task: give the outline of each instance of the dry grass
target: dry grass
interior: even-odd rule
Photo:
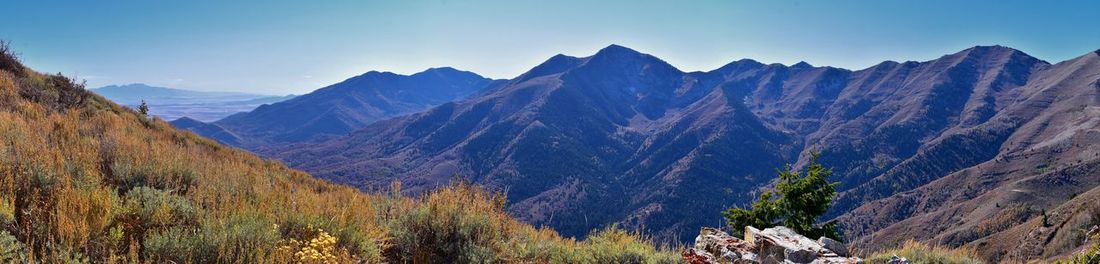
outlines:
[[[865,258],[866,263],[886,263],[895,255],[908,259],[911,263],[918,264],[948,264],[963,263],[974,264],[983,263],[977,256],[977,252],[969,248],[960,248],[952,249],[936,246],[914,241],[907,241],[900,247],[873,254]]]
[[[585,242],[563,238],[551,230],[519,223],[502,210],[504,198],[461,183],[414,198],[391,194],[367,194],[345,186],[327,183],[304,173],[171,127],[164,121],[151,119],[83,91],[83,87],[62,76],[0,70],[0,262],[248,263],[407,262],[661,263],[678,261],[676,251],[657,248],[640,236],[613,229],[598,232]]]
[[[1092,247],[1068,259],[1059,261],[1056,263],[1079,264],[1095,264],[1100,263],[1100,243],[1095,243]]]

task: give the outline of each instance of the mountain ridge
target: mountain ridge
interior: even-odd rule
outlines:
[[[448,67],[437,67],[410,75],[402,75],[390,72],[370,71],[287,101],[261,106],[251,111],[233,115],[210,123],[239,136],[241,140],[235,143],[222,142],[247,149],[252,149],[267,145],[300,142],[341,135],[382,119],[422,110],[428,107],[464,98],[481,92],[502,81],[485,78],[473,73]]]

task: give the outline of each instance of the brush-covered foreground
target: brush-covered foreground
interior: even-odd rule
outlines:
[[[266,263],[435,262],[678,263],[678,251],[658,248],[640,236],[612,228],[595,233],[583,242],[560,237],[555,231],[519,223],[502,210],[505,198],[462,182],[418,197],[400,196],[397,185],[390,193],[365,194],[352,188],[317,180],[309,175],[171,127],[168,123],[147,117],[91,94],[67,77],[37,73],[24,67],[8,51],[0,55],[0,262],[80,263],[84,262],[135,263]]]

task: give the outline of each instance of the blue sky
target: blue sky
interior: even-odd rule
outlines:
[[[584,57],[613,42],[657,56],[686,71],[709,70],[741,58],[789,64],[804,60],[812,64],[861,69],[884,60],[927,60],[977,45],[1006,45],[1055,63],[1100,49],[1100,1],[646,1],[457,1],[453,0],[335,1],[72,1],[43,0],[6,2],[0,38],[10,41],[28,65],[42,71],[60,72],[87,79],[90,87],[139,82],[162,86],[215,91],[240,91],[271,94],[302,93],[372,70],[411,74],[430,67],[451,66],[495,78],[511,78],[558,53]]]

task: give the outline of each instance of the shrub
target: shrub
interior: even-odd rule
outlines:
[[[316,235],[311,238],[303,240],[293,239],[286,241],[279,248],[282,254],[291,255],[291,259],[303,263],[342,263],[353,262],[351,257],[346,250],[337,248],[338,239],[322,229],[315,229]]]
[[[341,248],[347,257],[381,262],[381,243],[357,226],[341,226],[333,223],[324,218],[311,217],[295,213],[288,217],[283,224],[275,226],[282,237],[287,239],[283,246],[298,242],[303,243],[323,235],[333,237],[337,243],[333,246]],[[294,252],[290,252],[287,256],[292,256]],[[294,248],[302,248],[298,246],[290,246]]]
[[[0,228],[7,227],[15,222],[15,208],[12,202],[5,198],[0,198]]]
[[[18,263],[27,262],[28,258],[25,245],[19,241],[12,235],[6,231],[0,230],[0,262],[5,263]]]
[[[641,234],[633,234],[613,226],[592,234],[576,249],[563,255],[559,262],[566,263],[681,263],[683,258],[677,254],[671,254],[669,250],[660,250],[656,248],[648,241],[639,238]]]
[[[120,190],[124,191],[141,186],[146,186],[163,190],[175,190],[185,194],[198,178],[197,173],[192,169],[185,166],[181,166],[165,162],[153,162],[134,159],[123,159],[119,157],[112,157],[112,161],[110,167],[113,177],[114,184],[118,186]]]
[[[752,226],[761,229],[782,225],[810,238],[827,237],[840,240],[835,222],[826,223],[820,226],[815,226],[818,217],[825,213],[831,204],[836,192],[835,188],[838,183],[830,183],[826,180],[832,172],[817,162],[818,154],[813,153],[805,173],[793,171],[789,163],[783,170],[779,171],[779,180],[775,189],[763,193],[758,201],[754,202],[751,209],[737,208],[728,209],[723,213],[736,236],[742,234],[746,226]]]
[[[190,228],[173,227],[163,231],[150,233],[144,239],[144,257],[148,260],[159,262],[170,262],[179,263],[196,262],[213,261],[216,253],[216,248],[202,240],[202,235]]]
[[[228,216],[225,220],[204,222],[197,228],[187,228],[180,226],[169,228],[164,231],[153,232],[146,236],[144,241],[146,259],[161,262],[165,261],[207,263],[228,263],[251,262],[270,256],[279,240],[277,232],[271,227],[275,225],[263,216],[253,213],[244,213]]]
[[[197,223],[198,215],[198,210],[193,206],[189,200],[181,196],[164,191],[142,186],[130,190],[125,196],[124,214],[128,214],[134,217],[137,222],[145,229],[157,227],[168,227],[180,225],[193,225]]]
[[[10,48],[10,42],[0,40],[0,70],[6,71],[10,72],[14,74],[23,74],[24,68],[17,55]]]
[[[428,260],[455,263],[495,262],[500,257],[494,252],[500,252],[505,231],[501,210],[491,203],[491,196],[483,191],[461,184],[459,186],[440,190],[426,195],[420,202],[424,204],[398,217],[390,226],[392,247],[387,250],[386,257],[401,262],[423,262]]]

